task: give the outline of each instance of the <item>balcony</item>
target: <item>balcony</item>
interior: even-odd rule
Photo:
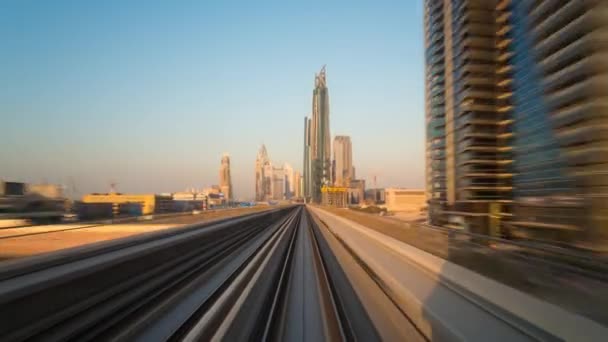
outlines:
[[[606,89],[608,84],[605,80],[598,76],[587,79],[581,82],[576,83],[561,90],[555,91],[551,94],[547,96],[547,105],[551,108],[560,108],[572,103],[579,102],[588,96],[597,89]]]
[[[507,22],[511,16],[511,12],[509,11],[510,12],[505,12],[496,18],[496,22],[503,24],[507,23]]]
[[[510,112],[513,108],[513,106],[508,105],[506,106],[501,106],[497,108],[497,112],[501,113],[505,113]]]
[[[591,58],[587,57],[575,63],[570,65],[563,69],[559,70],[545,78],[543,81],[543,86],[546,93],[549,94],[553,93],[556,89],[565,87],[566,85],[575,83],[578,80],[588,77],[590,73],[590,62]]]
[[[513,93],[511,92],[506,92],[499,94],[497,97],[497,99],[503,100],[504,99],[508,99],[512,97]]]
[[[482,165],[488,165],[501,166],[508,165],[512,163],[512,160],[494,159],[467,159],[463,161],[458,163],[460,165],[475,164]]]
[[[505,74],[511,71],[512,70],[512,66],[510,65],[506,65],[504,66],[499,68],[495,71],[499,74]]]
[[[554,125],[558,127],[570,125],[583,119],[590,121],[595,120],[599,121],[603,119],[603,113],[608,112],[608,101],[595,99],[584,101],[565,107],[553,112],[551,117]]]
[[[605,137],[608,137],[608,126],[583,121],[575,126],[560,130],[556,135],[559,143],[563,146],[580,145],[594,141],[605,140]],[[576,150],[570,150],[570,154]]]
[[[608,147],[602,146],[603,144],[597,143],[599,144],[588,144],[591,145],[597,145],[595,146],[584,146],[578,147],[574,149],[568,149],[565,153],[568,164],[572,166],[577,166],[593,164],[601,163],[605,163],[608,159]]]
[[[586,32],[584,30],[584,23],[588,20],[587,15],[583,15],[542,40],[543,41],[538,42],[535,48],[538,56],[541,59],[550,55],[584,36]]]
[[[562,0],[546,0],[544,1],[537,1],[538,6],[535,7],[530,13],[529,17],[529,21],[536,24],[549,16],[551,12],[555,11],[564,4]],[[579,0],[574,0],[577,1]]]
[[[481,89],[477,87],[470,87],[461,91],[457,96],[457,101],[463,102],[468,100],[472,100],[474,101],[478,99],[493,100],[496,98],[496,93],[493,89],[489,90]]]
[[[494,25],[492,22],[486,23],[472,22],[464,25],[460,27],[460,29],[454,32],[454,41],[459,42],[463,39],[468,36],[472,36],[481,37],[491,38],[491,34],[494,30]]]
[[[532,35],[536,40],[540,40],[550,35],[562,27],[566,26],[570,22],[577,17],[583,14],[585,5],[583,1],[570,1],[562,5],[557,11],[547,16],[547,18],[541,23],[536,26],[532,31]]]
[[[444,55],[442,54],[438,55],[433,56],[427,60],[427,65],[431,65],[442,64],[444,63]]]
[[[473,86],[493,86],[496,84],[496,80],[493,78],[480,77],[476,77],[472,75],[467,75],[467,77],[462,80],[462,84],[464,85]]]
[[[497,59],[500,62],[506,63],[513,55],[513,53],[508,51],[500,54]]]
[[[498,111],[496,105],[483,104],[475,103],[474,100],[468,100],[460,105],[458,109],[460,109],[460,113],[458,114],[462,115],[468,112],[494,112]]]
[[[457,150],[458,153],[471,152],[475,153],[476,152],[495,153],[499,152],[500,149],[501,148],[495,145],[483,146],[472,144],[469,146],[460,146]]]
[[[469,48],[467,49],[463,49],[461,54],[457,55],[454,59],[458,62],[454,63],[457,67],[464,64],[468,63],[489,64],[496,64],[496,53],[494,50],[473,48]]]
[[[499,49],[504,49],[508,47],[508,45],[513,41],[510,39],[500,39],[496,45]]]
[[[589,50],[590,45],[591,46],[589,37],[585,36],[567,45],[541,60],[539,65],[543,73],[548,73],[552,70],[555,70],[563,67],[568,64],[584,58],[586,54],[584,52]]]
[[[498,179],[510,180],[513,176],[513,173],[498,172],[466,172],[468,173],[461,174],[460,173],[459,178],[483,178],[492,177]]]
[[[483,73],[494,74],[496,70],[496,65],[494,64],[482,64],[468,63],[461,68],[465,72],[473,73],[478,72]]]
[[[490,49],[494,47],[494,39],[489,37],[475,36],[468,36],[462,40],[461,45],[464,48],[485,48],[489,50]]]
[[[511,4],[511,0],[501,0],[496,6],[496,10],[500,11],[504,10]]]
[[[512,81],[513,80],[509,78],[498,82],[497,85],[497,86],[501,87],[505,87],[511,85]]]

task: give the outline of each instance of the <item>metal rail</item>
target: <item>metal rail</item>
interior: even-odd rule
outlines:
[[[263,213],[258,213],[214,223],[118,241],[13,263],[0,268],[0,340],[11,341],[43,339],[47,341],[132,340],[146,341],[183,340],[322,340],[379,340],[373,326],[357,300],[345,279],[337,262],[327,260],[332,254],[302,205]],[[355,326],[351,317],[356,315],[359,325]]]
[[[0,268],[0,340],[90,341],[96,340],[135,341],[239,341],[243,340],[256,341],[379,341],[385,339],[424,341],[423,330],[415,325],[416,320],[406,317],[403,299],[389,289],[389,285],[340,240],[319,224],[303,205],[290,207],[109,242],[6,264]],[[443,285],[442,291],[464,302],[460,293]],[[353,278],[366,282],[366,288],[353,282]]]

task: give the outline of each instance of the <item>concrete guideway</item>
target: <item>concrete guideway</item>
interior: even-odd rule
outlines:
[[[604,328],[539,301],[533,303],[525,295],[473,275],[381,234],[321,210],[300,205],[187,226],[74,248],[0,264],[0,340],[90,341],[95,340],[133,341],[424,341],[462,341],[597,340]],[[550,326],[555,318],[561,327]]]
[[[468,270],[353,222],[318,208],[311,208],[314,213],[374,277],[378,279],[378,283],[427,338],[435,340],[462,340],[473,341],[502,340],[506,341],[525,340],[558,340],[603,341],[608,334],[608,330],[598,323],[537,299]]]
[[[69,340],[80,341],[96,340],[149,341],[181,340],[186,341],[210,340],[319,341],[352,340],[379,341],[381,336],[354,291],[320,230],[302,205],[205,224],[147,234],[6,263],[0,266],[0,341],[16,341],[35,339],[49,341]]]

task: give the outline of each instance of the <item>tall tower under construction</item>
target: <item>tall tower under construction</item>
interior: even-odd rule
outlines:
[[[329,118],[329,97],[326,76],[326,68],[324,65],[319,73],[315,75],[315,87],[313,91],[312,116],[311,125],[311,170],[312,200],[316,203],[321,203],[321,187],[330,183],[331,179],[331,148]]]

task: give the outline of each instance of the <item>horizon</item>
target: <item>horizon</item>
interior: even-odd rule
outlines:
[[[250,198],[254,195],[254,165],[258,149],[263,142],[274,165],[290,164],[295,170],[302,172],[303,117],[310,116],[314,74],[327,63],[331,140],[338,135],[350,135],[353,146],[353,163],[359,176],[371,188],[374,175],[378,180],[377,187],[424,188],[424,78],[422,4],[385,2],[383,7],[372,4],[345,8],[339,4],[324,5],[322,13],[317,10],[320,3],[292,4],[265,2],[258,6],[242,3],[238,8],[223,4],[140,5],[112,2],[90,5],[60,2],[33,5],[24,2],[4,4],[0,16],[0,35],[8,52],[0,57],[0,74],[6,90],[0,94],[0,105],[5,131],[0,138],[1,179],[34,183],[47,182],[76,188],[76,196],[92,192],[107,192],[113,182],[121,193],[172,192],[217,185],[222,153],[229,153],[235,197]]]

